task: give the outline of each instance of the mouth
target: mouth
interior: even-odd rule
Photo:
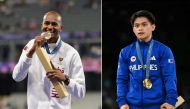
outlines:
[[[47,30],[48,31],[44,31],[52,34],[56,33],[54,32],[56,31],[51,31]]]
[[[54,34],[58,32],[56,31],[58,30],[54,29],[43,28],[43,30],[41,31],[46,32],[51,32],[49,33]]]
[[[139,36],[146,34],[143,32],[139,32],[138,35],[141,35]]]

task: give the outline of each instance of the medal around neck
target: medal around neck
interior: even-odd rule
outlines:
[[[147,89],[151,89],[152,87],[152,83],[149,78],[145,78],[143,81],[143,86]]]
[[[49,40],[52,36],[51,37],[51,32],[47,31],[48,32],[42,32],[41,35],[42,36],[47,40]]]

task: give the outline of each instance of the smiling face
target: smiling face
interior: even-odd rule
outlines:
[[[146,42],[150,40],[152,36],[152,33],[155,29],[155,24],[153,24],[145,17],[137,17],[134,21],[133,27],[133,31],[137,37],[140,41],[145,41]]]
[[[43,20],[42,24],[41,29],[43,32],[49,31],[52,35],[52,38],[57,37],[58,37],[59,32],[63,30],[63,27],[61,21],[62,23],[61,18],[61,17],[58,13],[54,12],[49,12],[45,14]]]

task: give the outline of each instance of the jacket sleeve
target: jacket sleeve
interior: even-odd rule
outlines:
[[[81,59],[77,51],[73,56],[70,64],[70,74],[71,72],[70,82],[68,86],[67,86],[71,94],[72,95],[77,98],[81,99],[85,97],[86,90],[85,85],[85,78],[82,64]]]
[[[126,95],[128,91],[128,79],[129,73],[127,59],[126,61],[127,56],[126,54],[127,50],[123,49],[122,49],[119,55],[118,65],[117,72],[117,76],[116,80],[117,84],[117,100],[116,100],[119,106],[120,107],[125,104],[127,104]]]
[[[174,106],[174,108],[177,100],[177,84],[176,69],[175,60],[171,50],[169,49],[171,48],[167,48],[165,49],[164,49],[161,60],[161,67],[162,77],[165,87],[166,95],[165,102],[166,102]]]
[[[26,55],[28,52],[30,48],[30,46],[32,42],[31,40],[27,45],[23,48],[22,53],[18,62],[14,68],[12,75],[12,78],[16,81],[22,81],[27,76],[29,68],[31,64],[31,60],[33,59],[27,57]]]

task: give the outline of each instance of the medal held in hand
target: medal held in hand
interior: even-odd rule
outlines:
[[[148,89],[151,89],[152,85],[152,83],[150,79],[146,78],[143,80],[143,86]]]
[[[43,32],[42,31],[41,36],[44,36],[45,39],[48,40],[52,37],[51,34],[51,32],[47,31],[48,32]]]

